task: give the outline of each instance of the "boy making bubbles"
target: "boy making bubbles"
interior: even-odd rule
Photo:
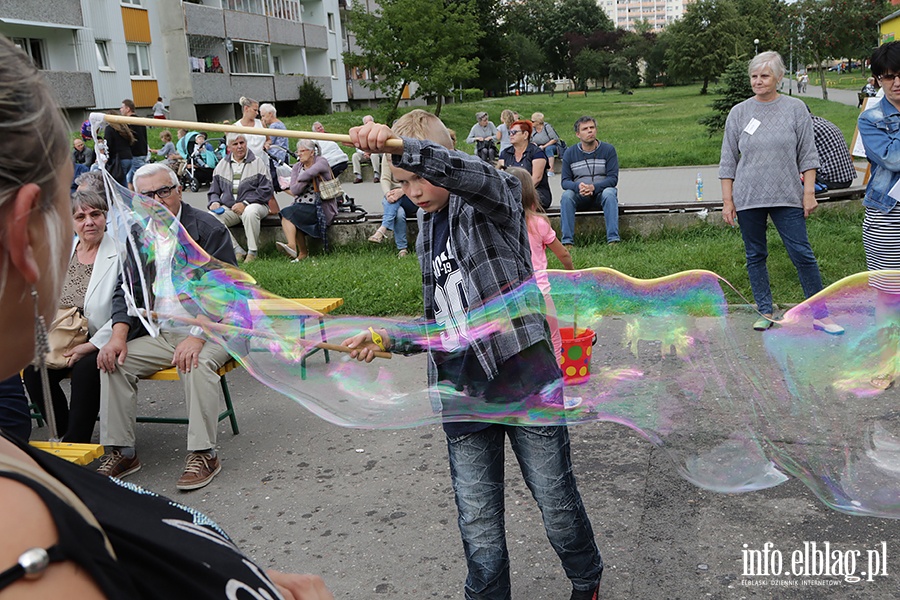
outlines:
[[[504,438],[508,437],[527,484],[539,506],[547,534],[573,586],[571,600],[596,600],[603,564],[572,470],[568,432],[565,426],[517,426],[475,421],[449,422],[447,416],[466,412],[452,405],[475,399],[492,404],[563,406],[562,375],[554,355],[538,289],[533,283],[533,273],[518,180],[467,154],[454,151],[448,131],[437,117],[419,109],[402,116],[391,128],[373,122],[350,130],[351,142],[365,152],[392,154],[392,174],[406,195],[426,213],[416,246],[423,274],[424,320],[436,330],[423,337],[433,340],[427,348],[400,329],[371,329],[344,341],[358,360],[372,361],[375,351],[428,352],[428,388],[439,391],[443,406],[451,472],[468,571],[465,587],[465,599],[508,600],[511,592],[504,519]],[[524,285],[524,293],[509,294],[500,305],[496,298]],[[494,327],[484,327],[487,313]],[[403,146],[387,144],[399,138]],[[480,335],[469,335],[473,331],[488,331]]]

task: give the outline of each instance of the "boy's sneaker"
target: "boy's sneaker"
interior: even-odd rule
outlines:
[[[221,464],[217,455],[205,452],[191,452],[187,457],[184,472],[176,485],[177,489],[185,491],[193,490],[201,488],[209,484],[212,480],[221,470]]]
[[[122,478],[140,470],[141,464],[136,454],[130,458],[126,457],[118,450],[110,450],[101,459],[101,463],[97,470],[98,473],[111,477]]]
[[[573,589],[570,600],[598,600],[599,596],[599,582],[597,587],[592,590],[581,591]]]

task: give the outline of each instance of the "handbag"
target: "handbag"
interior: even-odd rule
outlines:
[[[324,200],[342,198],[344,194],[340,181],[334,177],[332,172],[332,179],[326,180],[321,177],[317,177],[317,190],[320,196]]]
[[[80,344],[87,342],[88,338],[88,321],[78,307],[58,309],[56,316],[48,330],[48,341],[50,349],[45,358],[45,363],[49,369],[62,369],[67,367],[67,359],[64,354]]]

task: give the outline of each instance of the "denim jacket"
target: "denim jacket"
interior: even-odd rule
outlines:
[[[867,188],[863,204],[867,207],[876,209],[887,214],[898,201],[887,194],[900,178],[900,112],[884,97],[872,107],[861,114],[858,120],[859,132],[866,151],[866,156],[871,166],[871,175]]]

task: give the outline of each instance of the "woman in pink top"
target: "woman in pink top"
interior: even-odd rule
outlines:
[[[554,304],[551,297],[549,281],[546,272],[548,265],[546,250],[548,248],[554,253],[566,270],[573,270],[574,266],[569,252],[558,239],[541,205],[530,173],[523,168],[511,167],[506,170],[519,179],[522,186],[522,198],[529,238],[532,263],[537,283],[544,296],[547,309],[546,317],[551,330],[553,346],[557,357],[561,357],[561,338]]]

